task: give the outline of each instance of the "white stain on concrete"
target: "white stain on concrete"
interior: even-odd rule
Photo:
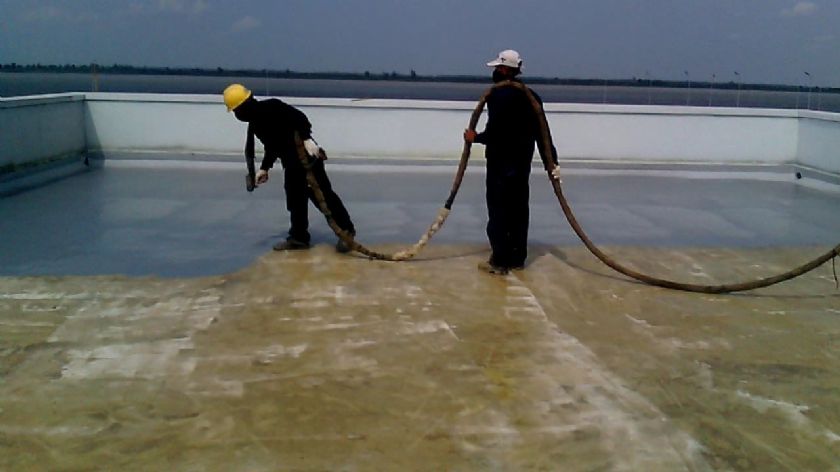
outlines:
[[[625,317],[634,323],[644,328],[645,328],[649,329],[654,327],[653,326],[649,324],[646,320],[638,319],[628,314],[625,314]]]
[[[757,411],[763,413],[770,409],[773,409],[780,412],[795,426],[806,432],[818,437],[823,437],[832,442],[836,442],[840,441],[840,436],[830,430],[821,427],[811,421],[804,413],[810,411],[810,407],[806,405],[801,405],[779,400],[766,398],[738,390],[736,395]]]
[[[183,350],[193,348],[192,340],[187,339],[176,339],[148,343],[126,344],[122,345],[116,344],[97,347],[90,349],[73,349],[67,352],[70,360],[62,369],[62,379],[77,380],[118,378],[156,378],[166,376],[180,376],[187,375],[193,371],[197,362],[193,359],[187,359],[181,362],[175,362],[176,356]]]
[[[316,327],[309,328],[308,331],[329,330],[342,330],[354,328],[361,326],[361,323],[328,323],[323,325]]]
[[[220,315],[222,306],[216,290],[204,290],[199,297],[194,299],[178,297],[146,306],[123,302],[114,298],[107,299],[107,294],[100,299],[108,301],[89,313],[82,309],[70,317],[48,338],[51,343],[66,343],[74,347],[65,351],[68,360],[61,370],[61,378],[68,381],[94,379],[148,379],[171,378],[181,381],[195,370],[198,360],[193,354],[194,347],[192,338],[197,333],[207,329]],[[160,339],[142,339],[155,336],[155,332],[159,333]],[[160,329],[148,330],[153,324]]]
[[[423,291],[422,287],[414,285],[408,285],[404,287],[404,293],[407,297],[412,298],[416,298],[421,295]]]
[[[826,438],[830,440],[832,442],[840,442],[840,435],[837,434],[832,431],[828,430],[826,430],[824,434]]]
[[[27,304],[23,304],[21,308],[22,312],[54,312],[62,309],[62,306],[58,305],[48,306],[35,305]]]
[[[29,300],[33,301],[40,300],[58,300],[62,299],[67,298],[67,295],[63,293],[30,293],[26,292],[22,293],[4,294],[0,293],[0,299],[25,300]]]
[[[526,316],[544,318],[545,316],[539,303],[534,294],[526,287],[519,285],[509,285],[506,290],[505,305],[503,308],[503,313],[506,318],[514,318],[520,316]],[[516,281],[515,276],[512,280]]]
[[[708,350],[712,347],[710,343],[703,340],[691,342],[687,342],[676,338],[667,338],[666,342],[670,344],[675,348],[679,349],[696,350]]]
[[[690,271],[693,276],[704,278],[710,278],[710,277],[703,269],[700,265],[694,264],[693,264]]]
[[[534,316],[538,317],[542,314],[539,308],[526,306],[504,306],[503,309],[503,313],[506,318],[514,318],[518,316]]]
[[[544,369],[529,373],[533,382],[537,382],[551,398],[582,399],[574,403],[580,410],[572,426],[579,428],[589,427],[598,430],[605,448],[616,457],[617,470],[651,470],[666,464],[692,470],[705,470],[709,468],[702,456],[702,445],[692,437],[669,422],[666,416],[644,397],[624,386],[621,381],[601,365],[596,355],[578,340],[559,329],[549,318],[538,300],[525,285],[516,285],[508,288],[508,304],[505,314],[515,313],[517,309],[533,315],[534,322],[545,326],[536,330],[545,333],[545,339],[539,343],[544,356],[554,359],[546,362]],[[564,372],[572,371],[578,382],[573,386],[564,386],[559,373],[552,373],[550,366],[560,366]],[[568,434],[569,425],[564,425],[555,430],[545,429],[545,434]],[[502,421],[497,432],[506,434],[511,426]],[[538,403],[532,403],[533,408],[539,408]]]
[[[258,351],[257,354],[257,358],[270,361],[280,358],[289,357],[296,359],[307,350],[308,345],[304,343],[292,346],[284,346],[280,344],[272,345]]]
[[[738,397],[744,399],[753,408],[759,412],[763,413],[772,408],[781,412],[793,423],[801,427],[811,422],[803,413],[811,409],[806,405],[799,405],[783,401],[766,398],[750,394],[739,389],[736,393]]]
[[[625,313],[624,316],[633,323],[640,333],[650,339],[652,343],[656,343],[671,352],[678,349],[691,350],[707,350],[715,348],[731,349],[730,343],[723,339],[713,339],[707,340],[687,341],[672,337],[664,337],[656,334],[656,332],[665,329],[651,324],[646,320],[637,318]]]
[[[398,330],[398,334],[403,335],[411,335],[437,333],[442,331],[448,334],[454,338],[460,340],[450,325],[445,320],[428,320],[430,321],[412,322],[402,322],[400,327]]]
[[[32,427],[4,425],[0,425],[0,433],[9,435],[20,436],[37,436],[60,437],[66,436],[71,438],[92,436],[100,434],[109,426],[97,428],[77,426]]]
[[[364,339],[359,340],[348,340],[343,343],[345,346],[351,349],[356,349],[374,345],[378,344],[376,341]]]

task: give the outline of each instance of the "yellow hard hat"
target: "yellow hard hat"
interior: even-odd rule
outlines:
[[[224,101],[227,107],[228,112],[232,111],[246,101],[252,94],[252,92],[240,84],[231,84],[223,92]]]

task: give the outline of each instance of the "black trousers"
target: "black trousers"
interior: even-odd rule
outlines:
[[[308,185],[306,177],[306,171],[298,161],[292,161],[286,162],[284,159],[284,187],[286,195],[286,205],[289,212],[291,225],[289,231],[289,237],[308,244],[310,240],[308,213],[308,203],[310,199],[318,208],[318,204],[313,191]],[[355,233],[355,229],[348,212],[339,197],[333,190],[325,171],[323,161],[318,160],[312,165],[312,170],[317,183],[324,196],[325,200],[333,219],[339,227],[348,232]]]
[[[486,199],[488,211],[488,222],[486,230],[492,250],[490,262],[494,265],[501,267],[516,267],[524,265],[527,255],[527,246],[529,219],[529,181],[530,167],[515,170],[507,169],[496,169],[488,163],[488,170],[486,180]]]

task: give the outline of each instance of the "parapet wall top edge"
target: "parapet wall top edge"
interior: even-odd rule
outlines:
[[[545,110],[550,113],[634,114],[655,115],[737,116],[754,117],[783,117],[798,118],[803,110],[760,108],[697,107],[685,106],[601,104],[568,103],[545,103]],[[276,96],[284,101],[295,106],[316,107],[400,109],[473,110],[476,104],[472,101],[399,99],[331,98],[309,97],[292,97]],[[87,101],[117,102],[182,103],[223,106],[220,95],[202,94],[162,94],[140,93],[98,93],[85,93]],[[840,120],[840,114],[820,112],[820,119],[836,115]],[[261,99],[273,97],[257,96]]]
[[[49,94],[11,97],[0,97],[0,108],[14,108],[57,103],[80,102],[85,101],[85,95],[82,93],[62,93],[60,94]]]
[[[840,122],[840,113],[810,110],[762,108],[698,107],[674,105],[637,105],[570,103],[546,103],[544,107],[547,113],[570,114],[634,115],[678,115],[689,116],[802,118],[836,122]],[[99,102],[160,103],[205,105],[223,107],[220,95],[210,94],[173,94],[94,92],[66,93],[0,98],[0,108],[11,108],[55,103],[85,101],[92,103]],[[476,103],[468,101],[427,100],[409,99],[365,99],[343,98],[289,97],[277,96],[283,100],[295,106],[318,108],[388,109],[441,110],[465,111],[474,109]]]

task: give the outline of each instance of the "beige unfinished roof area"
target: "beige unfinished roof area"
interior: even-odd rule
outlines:
[[[836,367],[840,350],[840,297],[829,265],[785,284],[741,295],[702,295],[669,291],[635,283],[613,273],[579,246],[534,246],[528,269],[498,278],[474,270],[487,253],[484,245],[454,244],[431,246],[417,262],[385,263],[338,255],[323,244],[308,252],[264,254],[251,266],[229,275],[187,279],[108,277],[8,277],[0,279],[0,468],[18,470],[525,470],[834,470],[840,453],[840,372]],[[823,249],[680,249],[609,247],[608,251],[637,268],[659,275],[678,274],[687,282],[732,281],[784,271]]]

